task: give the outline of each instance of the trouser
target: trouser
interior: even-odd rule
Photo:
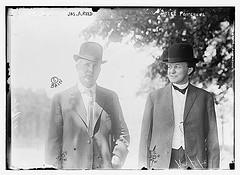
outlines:
[[[182,146],[178,149],[172,149],[171,159],[169,169],[186,169],[186,164],[185,151],[182,147]]]

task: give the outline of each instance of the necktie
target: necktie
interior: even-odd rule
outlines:
[[[181,89],[176,86],[172,84],[174,89],[182,93],[183,94],[185,94],[186,90],[187,90],[188,86],[186,88],[182,89]]]
[[[93,108],[94,104],[93,99],[93,94],[91,90],[89,90],[90,100],[89,98],[88,109],[88,121],[89,119],[88,127],[88,132],[91,137],[93,134],[93,113],[94,115],[93,111],[94,113]]]

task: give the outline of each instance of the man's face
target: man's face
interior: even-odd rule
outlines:
[[[180,62],[176,63],[168,63],[168,77],[171,83],[182,84],[183,84],[187,83],[188,79],[189,76],[187,76],[191,73],[192,69],[193,68],[188,68],[188,66],[187,62]]]
[[[79,79],[83,86],[90,88],[95,84],[100,72],[101,68],[101,63],[99,63],[83,59],[81,59],[79,63],[77,65],[77,70],[79,75]]]

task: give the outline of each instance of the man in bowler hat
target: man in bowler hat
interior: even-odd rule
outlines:
[[[177,43],[169,47],[167,54],[169,56],[162,61],[168,64],[168,77],[170,84],[160,89],[154,91],[149,94],[147,99],[144,113],[142,123],[140,143],[139,154],[139,168],[158,169],[218,169],[220,156],[216,118],[213,96],[208,92],[194,86],[189,82],[189,78],[195,69],[195,65],[198,61],[198,59],[194,58],[192,46],[187,43]]]
[[[76,67],[79,78],[76,85],[62,92],[56,94],[53,98],[50,116],[49,128],[47,138],[45,150],[45,156],[46,164],[59,169],[118,169],[122,167],[127,155],[130,138],[128,129],[125,122],[117,94],[112,91],[99,86],[95,83],[98,77],[101,69],[101,64],[106,63],[102,59],[103,49],[100,44],[93,42],[85,42],[81,45],[79,54],[75,54],[73,57],[76,62]]]

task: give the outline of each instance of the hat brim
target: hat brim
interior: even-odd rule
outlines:
[[[75,54],[74,53],[73,57],[76,62],[80,59],[83,59],[94,62],[98,62],[102,64],[106,63],[108,61],[103,60],[105,61],[97,61],[90,58],[85,57]]]
[[[188,59],[176,58],[166,58],[162,60],[164,63],[171,63],[184,62],[188,62],[195,63],[199,62],[199,60],[195,58]]]

